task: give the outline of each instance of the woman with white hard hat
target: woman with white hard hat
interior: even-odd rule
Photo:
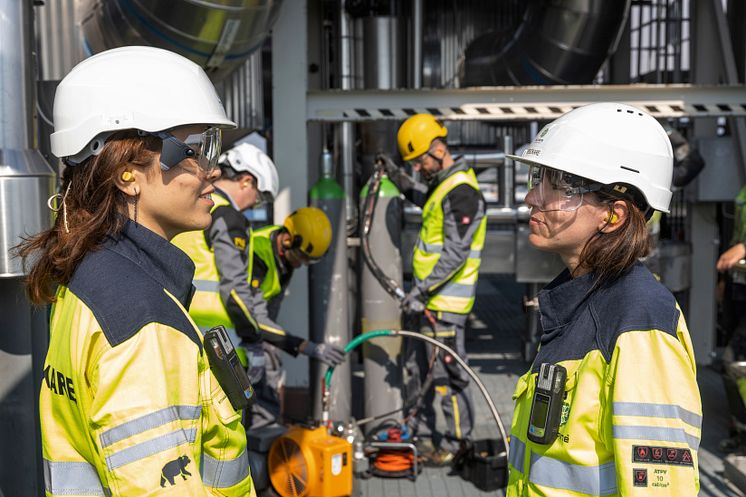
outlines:
[[[647,218],[655,211],[669,212],[673,159],[670,141],[661,125],[647,113],[627,104],[599,103],[577,108],[545,126],[521,156],[512,158],[530,165],[530,190],[525,201],[531,209],[529,242],[536,248],[559,254],[567,269],[538,294],[543,334],[539,350],[531,369],[519,380],[513,396],[516,403],[511,432],[507,496],[626,495],[695,496],[699,487],[697,451],[701,436],[702,411],[693,348],[683,315],[671,293],[637,260],[648,252]]]
[[[46,496],[254,495],[241,419],[212,373],[201,333],[187,313],[191,298],[194,266],[187,256],[168,241],[180,232],[207,228],[211,220],[213,181],[219,176],[218,161],[222,128],[233,128],[211,83],[201,68],[177,54],[150,47],[125,47],[100,53],[81,62],[59,83],[54,102],[54,132],[51,136],[52,153],[65,162],[60,194],[49,200],[57,215],[54,226],[22,243],[19,253],[33,263],[28,278],[29,297],[38,304],[52,303],[50,341],[40,393],[40,410]]]

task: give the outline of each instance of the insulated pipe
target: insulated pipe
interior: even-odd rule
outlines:
[[[532,0],[526,9],[523,20],[508,43],[504,44],[504,34],[492,32],[477,38],[466,48],[463,86],[474,86],[578,84],[590,83],[609,54],[613,53],[627,18],[631,0],[606,1],[602,0]]]
[[[54,191],[54,174],[38,151],[34,149],[35,131],[32,118],[36,103],[34,89],[32,48],[33,40],[33,12],[30,2],[14,0],[0,0],[0,278],[23,277],[25,272],[20,259],[13,256],[12,248],[21,242],[23,238],[37,233],[51,226],[52,215],[46,203]]]
[[[310,204],[323,210],[331,222],[333,236],[332,243],[326,255],[317,263],[309,267],[311,307],[310,339],[318,343],[329,343],[339,346],[349,342],[351,338],[348,317],[348,299],[349,289],[346,239],[345,193],[333,177],[333,163],[331,151],[325,149],[322,153],[322,174],[320,179],[310,190]],[[334,419],[348,420],[350,416],[351,376],[350,365],[348,362],[339,366],[340,372],[332,388],[334,397],[330,409]],[[310,383],[314,417],[318,419],[322,410],[322,399],[319,387],[322,376],[321,364],[317,361],[310,361]]]
[[[263,43],[278,16],[281,0],[164,0],[88,0],[82,13],[82,25],[86,49],[94,53],[121,46],[146,44],[170,50],[185,56],[204,68],[213,81],[219,81],[229,74]]]

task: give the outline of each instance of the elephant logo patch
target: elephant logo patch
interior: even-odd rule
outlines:
[[[182,455],[176,459],[166,463],[162,469],[160,483],[160,487],[164,487],[167,480],[171,486],[175,485],[175,477],[180,475],[185,481],[191,474],[186,468],[191,461],[188,456]]]

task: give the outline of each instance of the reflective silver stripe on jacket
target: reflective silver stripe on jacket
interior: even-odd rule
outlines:
[[[196,438],[196,429],[188,429],[186,430],[179,430],[166,434],[121,450],[106,458],[107,465],[109,470],[113,470],[124,465],[140,460],[168,449],[184,444],[193,442]]]
[[[94,466],[86,462],[55,462],[44,459],[43,463],[44,481],[47,492],[53,495],[60,495],[91,496],[102,497],[110,495],[110,492],[106,491],[102,485],[96,470]]]
[[[101,434],[100,437],[102,448],[107,447],[117,442],[146,431],[175,421],[184,420],[191,421],[199,418],[201,414],[202,406],[177,405],[179,406],[170,406],[124,423],[116,427],[110,429]]]
[[[599,466],[583,466],[569,463],[532,453],[529,475],[529,481],[537,485],[587,494],[597,496],[611,495],[617,493],[616,472],[614,462],[610,462]]]
[[[622,416],[629,416],[650,417],[678,419],[691,426],[701,430],[702,416],[685,409],[678,405],[672,404],[640,403],[632,402],[613,402],[613,415]]]
[[[227,488],[238,484],[249,476],[249,465],[247,452],[243,451],[236,459],[223,461],[215,459],[205,454],[202,455],[201,474],[202,479],[205,484],[210,487],[221,488]]]
[[[441,253],[443,249],[443,244],[428,244],[424,243],[421,239],[418,239],[417,244],[417,248],[424,252],[432,254],[437,253]],[[481,250],[470,250],[467,258],[476,259],[481,258]]]
[[[475,293],[475,285],[471,285],[456,283],[448,283],[435,293],[440,297],[452,297],[471,298]]]
[[[700,438],[689,434],[680,428],[645,426],[625,426],[615,425],[613,428],[613,437],[617,439],[624,439],[640,441],[651,441],[674,442],[685,443],[693,450],[698,450]]]
[[[427,244],[418,238],[417,247],[419,250],[429,253],[438,253],[442,252],[443,248],[443,244]]]
[[[511,435],[509,446],[509,464],[513,466],[517,470],[522,473],[524,473],[525,447],[525,443],[516,437]]]
[[[197,291],[209,292],[214,293],[219,293],[219,281],[203,280],[198,280],[194,279],[193,284]]]

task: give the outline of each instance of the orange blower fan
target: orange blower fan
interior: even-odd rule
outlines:
[[[275,440],[270,449],[268,461],[268,469],[271,483],[276,492],[282,497],[341,497],[351,495],[353,479],[352,466],[352,445],[345,440],[328,434],[326,428],[322,427],[311,429],[293,425],[286,433]]]

